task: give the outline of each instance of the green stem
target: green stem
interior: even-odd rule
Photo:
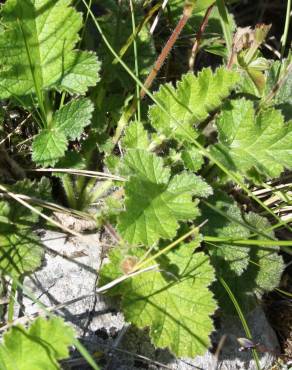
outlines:
[[[220,17],[220,21],[223,31],[227,49],[228,53],[228,56],[230,56],[232,52],[232,31],[231,26],[229,22],[228,16],[224,0],[216,0],[216,5],[217,5]]]
[[[134,37],[133,38],[134,59],[135,61],[135,73],[137,78],[139,79],[139,71],[138,56],[138,52],[136,38],[136,30],[135,17],[133,5],[133,1],[131,0],[129,0],[130,2],[131,15],[132,25],[132,29]],[[137,109],[137,115],[138,121],[141,121],[141,107],[139,93],[140,95],[139,86],[140,85],[136,84],[136,89]]]
[[[8,310],[8,323],[13,322],[14,314],[14,308],[16,296],[17,290],[17,283],[14,279],[12,282],[12,283],[10,295]]]
[[[241,322],[247,338],[251,340],[252,340],[252,336],[245,318],[243,313],[234,295],[224,279],[218,275],[218,279],[228,294],[236,310]],[[253,350],[252,353],[258,370],[261,370],[261,367],[258,355],[256,350]]]
[[[209,236],[204,236],[204,241],[209,242],[216,242],[240,245],[247,245],[268,246],[279,246],[292,247],[292,240],[283,241],[277,240],[270,240],[262,239],[264,240],[252,239],[234,239],[217,237]]]
[[[66,92],[64,92],[66,91],[62,92],[60,103],[59,108],[60,110],[63,106],[65,101],[66,96]]]
[[[195,227],[185,234],[176,240],[172,243],[167,246],[150,257],[148,259],[144,260],[136,265],[131,272],[137,271],[138,270],[147,265],[152,261],[156,259],[167,252],[172,249],[187,238],[193,234],[194,234],[198,233],[199,229],[199,227]]]
[[[76,198],[73,185],[70,176],[66,175],[65,175],[62,178],[62,182],[66,195],[67,200],[70,208],[76,209],[77,204],[76,203]]]
[[[285,21],[284,31],[282,36],[281,39],[281,57],[285,56],[284,55],[285,50],[288,36],[290,21],[291,4],[292,2],[291,0],[287,0],[286,16]]]

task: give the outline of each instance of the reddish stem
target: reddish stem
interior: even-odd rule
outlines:
[[[192,8],[189,7],[185,7],[184,12],[182,16],[174,30],[163,49],[160,54],[147,78],[144,83],[144,88],[149,89],[166,59],[183,29],[186,24],[192,13]],[[146,92],[143,88],[140,93],[140,98],[143,99],[146,93]]]

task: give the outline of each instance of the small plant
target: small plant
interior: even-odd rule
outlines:
[[[290,93],[291,85],[291,55],[279,62],[266,59],[260,50],[271,26],[260,24],[254,28],[239,29],[221,1],[172,1],[168,9],[177,25],[155,63],[155,45],[147,27],[148,15],[144,17],[142,2],[135,2],[135,7],[109,1],[102,5],[100,14],[95,15],[85,1],[81,1],[93,23],[85,22],[69,0],[7,0],[1,10],[0,99],[8,99],[9,103],[31,113],[30,144],[31,158],[25,160],[34,169],[51,171],[62,184],[66,194],[66,204],[79,215],[85,213],[99,199],[99,206],[94,215],[97,226],[111,225],[118,242],[109,253],[109,261],[101,267],[98,292],[106,290],[109,295],[119,296],[125,319],[139,328],[148,327],[152,343],[159,348],[168,347],[175,355],[193,357],[204,353],[210,346],[210,335],[214,329],[212,317],[218,308],[227,313],[241,313],[254,306],[263,295],[278,286],[285,266],[279,248],[292,246],[290,240],[277,240],[276,233],[278,226],[291,227],[255,195],[254,188],[260,186],[271,189],[267,182],[280,177],[284,171],[292,168],[292,134]],[[3,289],[9,286],[11,296],[7,314],[9,323],[13,321],[14,301],[24,276],[40,267],[43,255],[42,243],[32,231],[40,216],[50,221],[49,216],[44,215],[45,208],[52,208],[51,184],[49,178],[25,179],[0,186],[3,197],[0,203],[0,267]],[[69,356],[68,348],[72,345],[78,346],[73,330],[59,318],[52,316],[48,318],[37,318],[28,328],[14,324],[5,335],[0,348],[0,367],[4,369],[60,369],[58,361]],[[200,33],[193,47],[189,71],[173,82],[161,83],[153,95],[149,90],[179,35],[201,22]],[[193,69],[199,48],[223,58],[222,66],[205,67],[194,74]],[[90,38],[91,31],[97,29],[113,54],[109,54],[103,46]],[[220,33],[201,41],[208,21]],[[96,48],[103,67],[94,52],[75,48],[79,41]],[[39,203],[33,207],[21,198],[20,193]],[[282,199],[289,203],[289,194],[281,194]],[[108,32],[109,43],[99,24]],[[135,24],[134,8],[140,23]],[[107,181],[98,183],[94,175]],[[84,26],[82,41],[78,34]],[[116,29],[108,22],[111,16]],[[94,177],[87,180],[79,174]],[[119,50],[118,54],[112,49],[111,44]],[[85,355],[94,368],[94,361]],[[20,354],[18,345],[25,349]],[[130,52],[133,48],[135,59]]]
[[[82,18],[80,13],[70,6],[71,1],[59,1],[53,4],[48,1],[40,2],[36,4],[32,1],[26,0],[22,2],[7,1],[2,10],[2,19],[3,31],[0,36],[1,54],[1,63],[4,67],[0,70],[0,99],[11,98],[29,108],[35,107],[34,115],[40,131],[34,139],[32,147],[33,151],[32,157],[37,164],[46,165],[54,165],[59,159],[63,157],[69,141],[79,138],[83,130],[90,122],[93,106],[87,98],[74,99],[65,105],[63,103],[67,93],[81,95],[85,94],[89,86],[94,86],[98,80],[99,63],[94,53],[78,50],[74,48],[79,39],[78,32],[82,26]],[[58,111],[54,108],[58,103],[55,92],[62,93]]]

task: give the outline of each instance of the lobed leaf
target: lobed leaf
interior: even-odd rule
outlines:
[[[61,132],[67,137],[65,138],[72,140],[79,139],[83,131],[84,127],[89,126],[90,122],[94,108],[93,104],[89,99],[85,98],[73,100],[64,106],[56,112],[53,118],[53,127],[57,128]]]
[[[7,228],[3,230],[3,225],[1,228],[2,232],[0,236],[0,272],[2,276],[7,275],[18,278],[24,274],[35,271],[41,265],[43,254],[43,250],[39,239],[30,229],[22,230],[18,229],[14,230]]]
[[[184,75],[181,81],[177,83],[176,89],[169,84],[164,84],[154,96],[169,114],[163,111],[156,105],[150,107],[149,113],[151,124],[158,132],[163,134],[167,137],[172,137],[178,140],[191,141],[190,137],[195,138],[197,134],[193,127],[207,118],[210,112],[216,109],[222,104],[222,100],[228,96],[232,88],[234,88],[239,79],[238,74],[220,67],[213,73],[210,68],[205,68],[196,76],[190,73]]]
[[[219,134],[219,143],[214,146],[211,150],[212,154],[228,168],[247,177],[253,177],[254,170],[268,178],[278,177],[285,168],[292,169],[292,149],[291,145],[292,137],[292,126],[291,122],[285,123],[279,110],[269,109],[256,114],[252,102],[244,99],[230,101],[226,103],[221,114],[216,122]]]
[[[160,238],[167,239],[173,238],[179,225],[178,221],[193,219],[199,215],[197,206],[198,200],[192,201],[192,195],[203,196],[208,196],[211,192],[211,188],[199,177],[185,172],[170,178],[170,172],[168,168],[163,167],[163,160],[155,155],[143,150],[130,150],[125,159],[125,163],[133,174],[130,178],[125,187],[126,201],[125,199],[126,211],[119,216],[118,229],[122,236],[131,244],[141,243],[149,246],[157,242]]]
[[[210,344],[209,336],[213,330],[213,325],[210,317],[216,309],[216,304],[208,288],[214,279],[214,273],[207,256],[202,253],[194,253],[194,244],[186,244],[171,252],[158,261],[161,269],[145,273],[128,280],[114,288],[114,293],[123,297],[121,306],[126,320],[141,328],[150,327],[150,336],[154,345],[160,347],[167,347],[178,356],[186,356],[193,357],[204,353]],[[120,250],[114,250],[110,256],[110,264],[104,266],[101,271],[101,285],[121,275],[121,266],[124,260]],[[137,248],[131,250],[126,258],[137,258],[142,256],[143,252]]]
[[[68,142],[64,133],[57,128],[55,129],[47,129],[43,130],[34,138],[32,146],[32,158],[34,162],[40,165],[45,166],[54,165],[59,159],[63,157],[67,148]]]
[[[276,246],[267,247],[259,245],[238,245],[234,243],[212,242],[212,244],[207,244],[212,264],[216,269],[217,274],[223,277],[235,296],[242,309],[249,310],[253,307],[255,303],[253,295],[255,292],[259,295],[272,290],[279,285],[284,266],[282,257],[278,254],[279,248]],[[274,240],[275,238],[268,220],[252,212],[241,215],[239,208],[233,200],[223,193],[218,192],[207,201],[213,208],[207,205],[201,206],[202,214],[202,220],[208,219],[208,223],[202,228],[203,235],[210,235],[230,239]],[[220,306],[228,312],[234,313],[234,308],[230,301],[229,297],[220,284],[216,281],[214,288]]]
[[[72,140],[79,139],[85,127],[90,124],[90,122],[94,108],[92,102],[86,98],[79,98],[81,99],[72,100],[57,111],[53,117],[51,128],[43,130],[34,138],[32,149],[33,149],[33,153],[32,157],[35,162],[44,166],[53,165],[64,156],[68,144],[68,140]]]

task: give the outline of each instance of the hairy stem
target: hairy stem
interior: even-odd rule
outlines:
[[[193,6],[185,6],[182,16],[170,37],[161,52],[147,78],[144,83],[144,87],[148,89],[150,88],[153,82],[162,66],[169,54],[178,38],[190,17],[191,17]],[[146,93],[146,92],[143,88],[140,93],[140,98],[143,99]]]

